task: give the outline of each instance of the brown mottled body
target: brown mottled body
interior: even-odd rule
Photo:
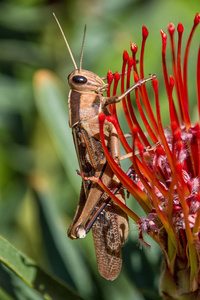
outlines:
[[[105,158],[100,140],[98,114],[101,109],[106,115],[110,114],[105,106],[106,99],[100,91],[105,87],[103,80],[96,75],[88,71],[82,70],[80,74],[76,69],[69,77],[69,83],[72,88],[70,91],[68,100],[69,110],[69,122],[73,132],[74,142],[81,171],[85,177],[89,177],[93,176],[101,178],[102,182],[112,190],[119,185],[119,181],[113,173]],[[100,274],[107,279],[114,280],[119,274],[122,264],[121,251],[121,247],[128,235],[128,216],[111,200],[94,223],[92,227],[93,236],[98,266]],[[108,196],[96,183],[88,181],[83,181],[80,196],[78,207],[73,220],[68,230],[68,236],[72,239],[85,236],[84,229],[88,220],[96,211],[101,204],[107,200]],[[115,160],[119,165],[120,156],[118,135],[113,125],[109,122],[105,122],[104,131],[108,149]],[[79,84],[78,89],[73,81],[74,76],[83,76],[87,79],[87,83],[83,84]],[[123,189],[120,189],[116,196],[125,204]],[[80,78],[74,77],[77,82]],[[81,85],[81,91],[78,90]]]
[[[116,196],[125,204],[124,190],[119,188],[120,183],[107,163],[104,154],[100,140],[98,114],[101,110],[106,115],[110,115],[106,107],[109,104],[117,103],[133,90],[148,81],[153,79],[155,75],[147,79],[142,79],[120,96],[104,97],[102,92],[107,86],[101,78],[92,72],[82,69],[82,61],[86,27],[84,29],[84,33],[79,67],[78,69],[66,38],[60,25],[54,13],[53,14],[60,29],[74,65],[75,69],[68,77],[70,88],[68,100],[69,112],[69,124],[72,129],[76,151],[81,171],[85,177],[89,177],[94,176],[101,179],[105,186],[107,186],[111,191],[118,190]],[[107,194],[101,189],[97,183],[83,180],[78,206],[73,220],[68,230],[68,235],[71,239],[84,238],[89,227],[86,227],[87,221],[91,221],[94,242],[99,271],[101,275],[107,279],[113,280],[118,276],[122,266],[121,247],[127,238],[129,230],[127,215],[111,200],[102,210],[101,204],[106,202],[109,198]],[[107,146],[114,160],[120,165],[120,160],[119,139],[115,128],[113,124],[105,120],[104,127],[104,133]],[[101,214],[96,218],[95,212],[100,208]]]

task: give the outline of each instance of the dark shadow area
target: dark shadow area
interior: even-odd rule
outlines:
[[[158,286],[155,286],[155,277],[157,277],[158,279],[159,274],[158,270],[160,270],[161,260],[162,259],[158,260],[158,264],[150,264],[149,260],[147,259],[145,254],[144,251],[140,250],[138,244],[132,241],[128,241],[124,247],[122,248],[123,254],[123,262],[126,268],[126,270],[128,274],[128,276],[133,283],[135,285],[136,285],[138,289],[145,298],[145,300],[161,300],[161,299],[158,294]],[[140,260],[141,266],[135,270],[132,262],[130,258],[134,256],[134,253],[136,257],[140,257]]]

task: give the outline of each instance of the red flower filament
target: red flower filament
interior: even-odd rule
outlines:
[[[137,222],[139,230],[139,237],[143,241],[143,233],[148,233],[160,246],[165,256],[169,269],[173,270],[173,258],[176,256],[182,260],[187,261],[190,268],[190,284],[191,290],[195,290],[198,280],[197,276],[200,265],[200,179],[200,120],[195,124],[191,123],[189,111],[188,86],[187,79],[189,50],[195,30],[200,21],[200,15],[196,14],[193,26],[186,45],[182,67],[181,62],[182,40],[184,29],[180,22],[177,27],[178,37],[178,45],[176,51],[174,42],[175,26],[170,22],[168,29],[171,51],[173,75],[168,77],[166,58],[167,34],[161,30],[162,44],[162,63],[164,80],[169,106],[170,125],[165,129],[162,125],[159,97],[158,80],[153,78],[152,85],[155,104],[155,114],[153,111],[147,91],[146,84],[142,85],[122,100],[123,108],[126,119],[132,138],[132,148],[128,143],[123,133],[119,123],[115,104],[109,106],[112,116],[106,116],[101,112],[99,116],[101,141],[108,163],[123,185],[139,203],[147,216],[141,218],[134,213],[131,217]],[[107,79],[108,83],[107,97],[116,95],[117,87],[120,81],[122,95],[130,86],[131,75],[136,82],[144,78],[144,60],[145,44],[149,33],[144,25],[141,32],[143,37],[138,69],[136,56],[138,49],[135,44],[131,42],[131,50],[132,54],[129,58],[128,52],[124,50],[121,77],[117,71],[114,75],[109,70]],[[117,165],[105,145],[103,128],[105,119],[113,123],[118,133],[121,143],[129,157],[132,167],[137,175],[138,180],[134,181]],[[200,47],[197,56],[196,87],[197,92],[199,119],[200,117]],[[147,133],[143,132],[135,113],[136,109],[140,115],[140,119],[145,127]],[[132,107],[134,93],[136,101],[136,108]],[[116,200],[113,194],[111,199]]]

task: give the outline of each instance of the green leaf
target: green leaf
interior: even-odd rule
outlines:
[[[39,213],[43,238],[43,243],[46,249],[47,255],[52,269],[55,275],[72,286],[82,294],[88,296],[92,294],[93,284],[91,274],[88,268],[88,265],[85,260],[83,253],[79,248],[76,243],[67,237],[65,232],[62,229],[59,215],[57,209],[51,196],[49,193],[42,191],[42,192],[38,189],[33,189],[33,192],[39,207]]]
[[[0,299],[5,300],[13,300],[13,298],[11,298],[0,286]]]
[[[31,287],[38,291],[44,298],[49,300],[51,299],[60,300],[66,299],[79,300],[83,299],[74,292],[68,287],[51,276],[44,271],[38,266],[37,266],[35,262],[23,254],[9,243],[9,242],[0,236],[0,261],[7,267],[15,274]]]
[[[0,276],[1,288],[3,293],[1,295],[1,289],[0,292],[0,299],[3,300],[26,299],[33,300],[44,300],[44,297],[34,289],[28,285],[19,277],[8,268],[2,263],[0,261]]]

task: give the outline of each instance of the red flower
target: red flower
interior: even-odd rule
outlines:
[[[156,113],[153,112],[145,84],[134,90],[138,110],[142,121],[146,129],[147,134],[143,132],[135,114],[135,109],[132,104],[130,92],[122,101],[125,115],[133,141],[130,147],[119,125],[115,104],[109,107],[112,116],[106,116],[102,113],[99,114],[101,140],[108,163],[123,185],[134,197],[142,207],[146,215],[141,218],[119,203],[118,204],[137,222],[139,230],[139,237],[143,242],[143,233],[148,233],[160,246],[163,252],[166,264],[162,276],[160,291],[163,297],[175,297],[172,299],[178,299],[187,293],[188,299],[199,294],[200,242],[200,133],[200,120],[192,125],[190,120],[187,78],[188,54],[194,32],[200,21],[200,15],[196,14],[191,32],[185,50],[183,68],[181,64],[181,57],[182,37],[184,29],[180,22],[177,27],[178,37],[178,46],[176,52],[174,40],[175,27],[170,22],[168,29],[170,38],[173,72],[173,77],[168,75],[166,61],[167,34],[161,30],[162,42],[162,62],[164,79],[169,106],[170,121],[168,128],[163,128],[160,111],[158,84],[158,80],[154,77],[152,84],[155,100]],[[139,62],[139,68],[136,60],[137,46],[131,42],[132,57],[124,50],[121,77],[117,71],[114,75],[108,70],[107,80],[108,84],[107,96],[115,95],[120,81],[122,94],[129,88],[132,73],[136,82],[144,78],[144,71],[143,67],[145,43],[148,36],[147,28],[143,26],[142,30],[143,38]],[[130,159],[132,168],[138,179],[134,181],[116,164],[105,145],[103,130],[104,119],[106,119],[115,125],[121,142]],[[200,118],[200,47],[197,61],[196,82],[199,118]],[[109,192],[115,202],[117,198]],[[184,284],[188,280],[188,287]],[[181,275],[180,270],[184,271]],[[112,84],[113,88],[111,93]]]

